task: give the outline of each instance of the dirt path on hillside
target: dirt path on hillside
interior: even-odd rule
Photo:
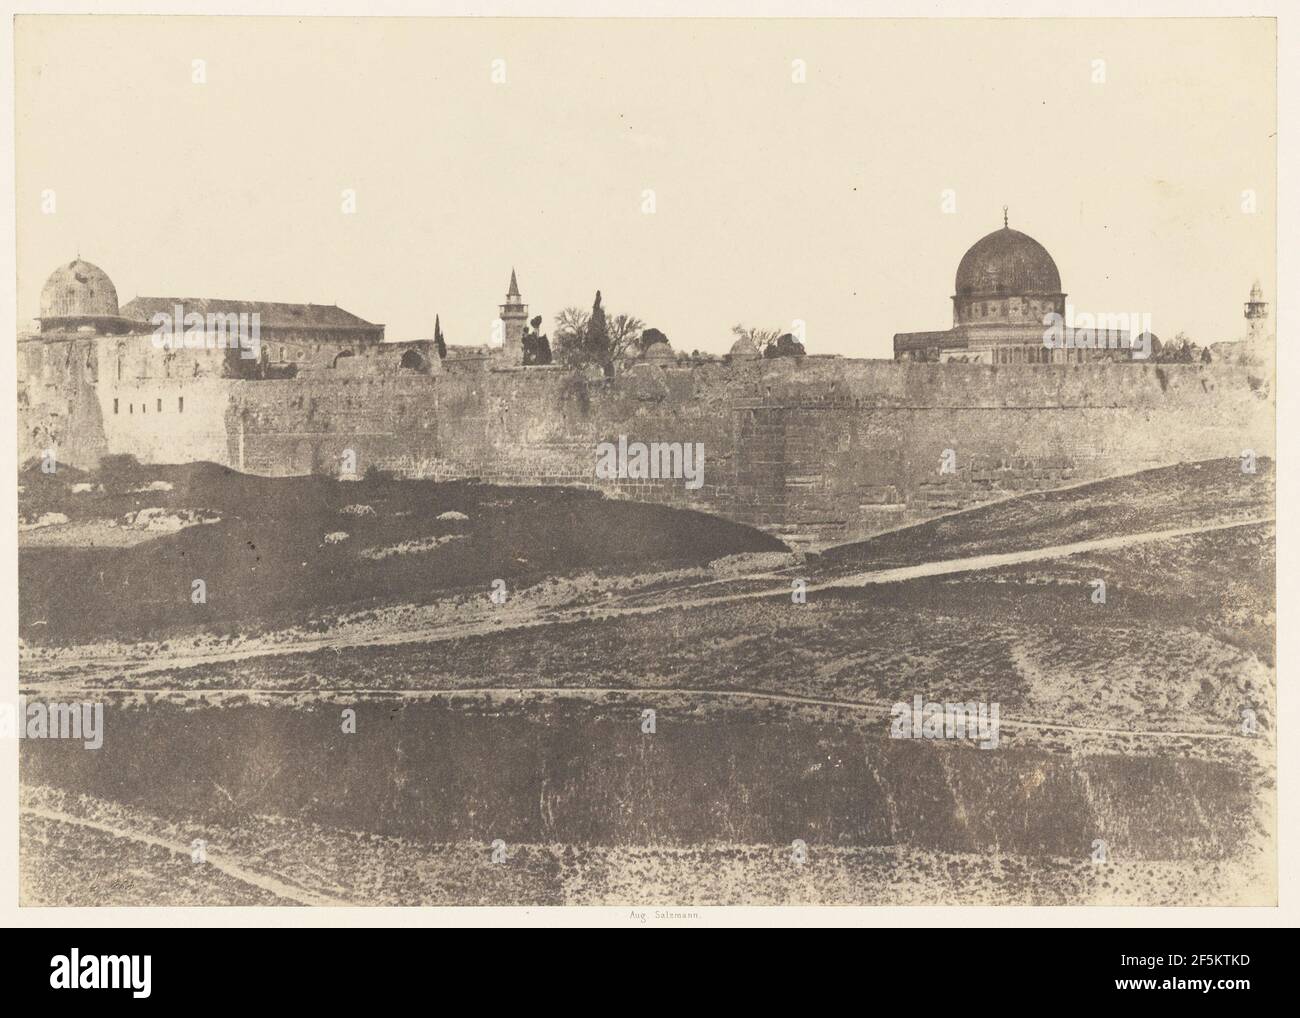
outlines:
[[[389,687],[315,687],[308,689],[229,687],[180,688],[86,687],[57,683],[42,688],[44,692],[57,693],[61,699],[78,701],[108,694],[184,695],[205,698],[213,696],[321,696],[360,697],[376,695],[418,702],[464,696],[477,696],[486,700],[502,700],[516,696],[570,698],[597,701],[613,695],[644,699],[680,697],[691,701],[711,698],[867,712],[888,719],[895,702],[882,700],[842,700],[748,689],[661,687],[519,686],[482,686],[447,688]],[[1075,724],[1033,718],[1000,716],[1000,729],[1164,739],[1219,740],[1259,746],[1270,744],[1266,735],[1248,736],[1235,729],[1204,730],[1132,729]]]
[[[312,892],[251,870],[207,851],[203,863],[245,884],[259,888],[293,903],[303,905],[349,905],[349,902]],[[22,806],[20,813],[63,824],[68,824],[91,829],[111,836],[162,848],[185,857],[191,857],[191,847],[166,840],[144,832],[122,828],[61,812],[40,807]]]
[[[790,595],[789,582],[781,586],[646,605],[608,604],[540,612],[505,608],[498,614],[479,622],[432,628],[398,629],[369,634],[354,633],[328,634],[294,643],[243,647],[198,654],[174,654],[143,662],[127,657],[90,656],[83,659],[66,656],[22,663],[22,685],[46,672],[113,670],[123,677],[266,657],[335,649],[393,646],[410,643],[429,643],[581,621],[593,621],[703,607]],[[806,585],[807,593],[847,589],[964,572],[985,570],[1059,558],[1092,551],[1108,551],[1156,541],[1275,522],[1272,516],[1236,521],[1115,536],[1027,550],[939,560],[909,566],[865,571]],[[743,582],[771,574],[767,572],[730,578],[727,582]],[[716,585],[716,580],[699,586]]]

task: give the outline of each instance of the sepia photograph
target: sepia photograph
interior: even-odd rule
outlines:
[[[845,17],[284,17],[21,13],[12,19],[16,481],[15,652],[0,723],[16,765],[16,910],[196,907],[203,926],[233,906],[328,915],[331,907],[600,907],[608,925],[691,926],[745,907],[885,907],[1277,907],[1279,903],[1277,513],[1278,39],[1274,17]],[[50,985],[90,986],[75,953]]]

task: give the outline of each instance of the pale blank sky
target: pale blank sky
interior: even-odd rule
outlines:
[[[1069,300],[1080,310],[1150,312],[1155,333],[1212,342],[1242,334],[1241,306],[1256,276],[1275,300],[1275,32],[1271,20],[1036,21],[663,21],[123,18],[17,18],[18,308],[22,324],[36,315],[43,278],[78,252],[113,277],[122,303],[139,294],[336,303],[387,328],[389,339],[431,337],[436,312],[451,343],[484,343],[514,265],[531,311],[552,318],[564,304],[589,305],[598,287],[612,312],[627,311],[664,330],[678,349],[725,352],[734,322],[781,329],[804,319],[810,352],[887,358],[894,332],[949,327],[954,270],[965,248],[1001,224],[1001,207],[1055,256]],[[357,190],[357,214],[340,212],[342,189]],[[192,60],[206,60],[207,84],[191,83]],[[55,190],[57,213],[41,214],[42,190]],[[956,190],[957,214],[941,211],[943,189]],[[1244,190],[1257,192],[1258,213],[1242,213]],[[493,60],[505,60],[507,83],[491,82]],[[1094,58],[1106,60],[1106,83],[1092,83]],[[806,83],[791,82],[792,60],[806,62]],[[643,190],[655,191],[656,213],[642,214]]]

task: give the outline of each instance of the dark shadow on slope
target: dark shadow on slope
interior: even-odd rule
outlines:
[[[227,634],[258,632],[300,622],[322,611],[387,603],[425,601],[453,590],[486,597],[497,578],[511,590],[547,576],[586,571],[624,573],[644,568],[700,564],[733,553],[784,550],[783,543],[757,530],[699,512],[606,498],[597,492],[561,487],[500,487],[467,482],[408,481],[373,475],[353,483],[318,477],[271,478],[246,475],[210,463],[144,467],[124,459],[74,479],[97,487],[71,495],[70,477],[24,476],[20,508],[25,518],[58,511],[74,522],[117,520],[146,508],[168,511],[203,509],[220,517],[220,522],[191,527],[128,547],[32,547],[20,551],[20,621],[22,638],[37,643],[83,642],[98,639],[153,639],[195,629]],[[206,584],[206,604],[193,604],[194,581]],[[137,490],[153,482],[172,485],[170,490]]]

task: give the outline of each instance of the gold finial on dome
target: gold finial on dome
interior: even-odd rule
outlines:
[[[1004,219],[1004,228],[1007,228],[1009,226],[1008,219],[1008,206],[1004,204],[1002,208]]]

